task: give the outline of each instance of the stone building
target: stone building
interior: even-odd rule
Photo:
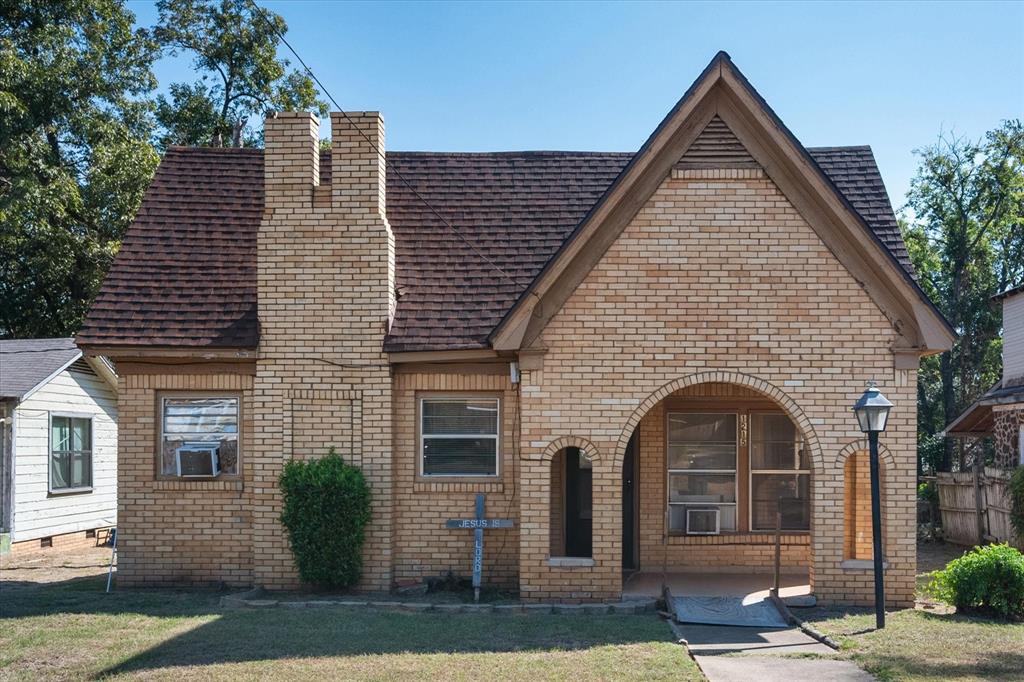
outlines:
[[[718,54],[636,154],[578,152],[434,153],[385,151],[383,121],[376,112],[331,114],[331,151],[320,152],[318,118],[306,113],[282,113],[266,121],[265,149],[169,149],[78,339],[85,352],[115,358],[120,373],[119,524],[120,580],[132,584],[207,582],[289,589],[298,581],[279,517],[277,478],[286,459],[317,457],[332,446],[364,470],[374,493],[362,588],[383,591],[447,573],[470,574],[473,533],[445,527],[445,519],[470,515],[476,493],[485,493],[488,515],[515,519],[514,529],[488,530],[484,575],[532,600],[592,601],[618,598],[633,571],[764,571],[771,565],[777,510],[783,509],[783,562],[806,571],[819,602],[870,603],[872,587],[865,445],[850,408],[870,379],[897,405],[884,438],[885,547],[890,603],[911,603],[915,576],[916,378],[919,357],[950,348],[954,335],[918,285],[870,147],[803,148],[723,52]],[[182,475],[179,450],[194,458],[204,444],[217,454],[216,475]]]

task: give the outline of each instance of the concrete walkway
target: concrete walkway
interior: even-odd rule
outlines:
[[[684,641],[698,665],[710,682],[746,682],[755,679],[759,682],[873,682],[875,678],[849,661],[803,658],[783,658],[779,654],[814,654],[824,656],[834,655],[835,651],[795,628],[773,629],[750,627],[681,624],[672,622],[672,627],[678,637]]]

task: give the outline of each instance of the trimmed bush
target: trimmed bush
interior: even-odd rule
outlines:
[[[1024,466],[1018,466],[1011,474],[1008,490],[1008,495],[1010,503],[1010,508],[1011,524],[1019,540],[1024,542]]]
[[[357,583],[361,575],[365,527],[370,517],[370,492],[360,469],[347,465],[332,447],[324,458],[305,461],[293,460],[286,463],[279,482],[283,495],[283,508],[281,520],[286,529],[291,549],[302,581],[311,585],[324,588],[348,587]]]
[[[1024,554],[1006,544],[1001,544],[975,548],[961,557],[950,562],[945,569],[931,573],[932,579],[926,589],[929,594],[956,607],[959,611],[1000,617],[1006,619],[1024,617]]]

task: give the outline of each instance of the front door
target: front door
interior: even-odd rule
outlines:
[[[568,448],[565,452],[565,472],[566,552],[569,557],[592,557],[592,474],[591,463],[582,456],[578,448]]]

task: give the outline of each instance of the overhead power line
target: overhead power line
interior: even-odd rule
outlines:
[[[384,163],[389,172],[394,174],[433,215],[453,234],[468,246],[479,258],[490,266],[506,280],[518,289],[523,286],[479,249],[436,209],[420,193],[388,159],[384,151],[367,133],[363,131],[341,106],[295,49],[287,40],[265,13],[267,11],[254,0],[248,0],[258,15],[291,53],[336,109],[374,150]]]

